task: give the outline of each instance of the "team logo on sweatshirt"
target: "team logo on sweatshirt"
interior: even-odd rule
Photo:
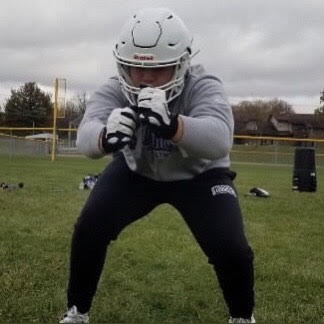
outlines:
[[[170,141],[172,140],[168,140],[158,137],[147,128],[145,128],[144,135],[143,145],[147,151],[153,152],[154,157],[158,159],[161,159],[166,157],[175,149],[175,145]]]

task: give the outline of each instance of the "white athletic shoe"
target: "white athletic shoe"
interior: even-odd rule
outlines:
[[[88,313],[85,313],[83,314],[79,312],[76,306],[72,306],[64,315],[63,319],[58,323],[89,323],[89,318]]]
[[[228,323],[232,324],[237,323],[256,323],[255,319],[253,315],[253,313],[250,319],[238,318],[236,318],[230,317]]]

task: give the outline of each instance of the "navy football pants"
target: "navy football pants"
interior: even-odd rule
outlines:
[[[87,201],[76,223],[72,239],[70,265],[70,275],[68,289],[68,307],[76,305],[81,312],[87,312],[90,308],[105,260],[107,247],[110,242],[116,239],[119,233],[128,225],[146,215],[159,204],[167,203],[175,207],[183,217],[201,248],[214,268],[227,305],[231,316],[249,318],[254,305],[254,294],[253,253],[247,242],[244,232],[240,208],[232,182],[235,174],[227,169],[216,169],[210,170],[190,180],[166,182],[155,181],[139,175],[129,170],[121,154],[110,163],[100,176]]]

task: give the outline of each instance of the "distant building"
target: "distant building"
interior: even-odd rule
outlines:
[[[266,121],[254,120],[256,119],[235,120],[235,135],[265,136],[274,137],[281,137],[304,138],[324,139],[324,116],[312,114],[285,114],[281,115],[270,115]]]

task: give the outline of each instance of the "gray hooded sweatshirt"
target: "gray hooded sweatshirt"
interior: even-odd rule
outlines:
[[[203,172],[213,168],[228,168],[230,164],[229,154],[233,140],[233,120],[232,111],[225,94],[221,81],[213,75],[204,73],[202,68],[192,67],[185,79],[184,89],[181,94],[169,103],[169,110],[179,114],[183,121],[183,138],[175,144],[172,141],[156,137],[147,126],[140,125],[136,130],[136,143],[131,149],[128,145],[122,150],[129,168],[139,174],[157,181],[169,181],[189,179]],[[84,116],[79,126],[77,134],[77,145],[81,152],[91,158],[98,158],[104,155],[99,146],[100,134],[107,121],[108,116],[114,108],[129,107],[129,103],[123,93],[117,77],[111,78],[91,96]]]

